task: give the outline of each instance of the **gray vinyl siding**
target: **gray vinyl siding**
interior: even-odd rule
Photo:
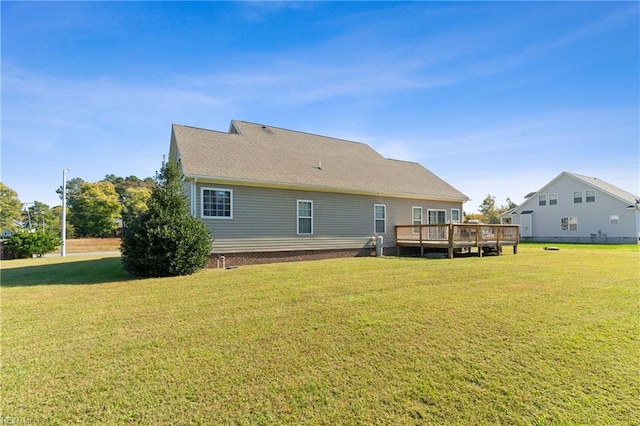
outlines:
[[[184,181],[182,184],[182,194],[186,197],[189,202],[191,201],[191,190],[192,186],[191,182],[187,181]]]
[[[201,217],[201,203],[202,187],[233,190],[233,218],[206,218],[202,219],[211,231],[214,239],[214,253],[225,253],[255,251],[337,249],[360,248],[370,245],[374,232],[374,204],[386,204],[386,232],[382,235],[386,246],[394,246],[394,225],[408,225],[412,223],[412,207],[420,206],[426,209],[445,209],[447,220],[450,220],[450,210],[457,207],[462,215],[462,202],[433,202],[433,201],[307,191],[249,187],[198,182],[196,192],[196,217]],[[313,200],[313,235],[297,235],[297,200]],[[423,222],[426,223],[426,210]]]
[[[637,231],[638,221],[636,210],[627,209],[628,204],[590,185],[566,176],[562,176],[557,180],[553,181],[516,209],[516,214],[512,215],[514,224],[519,224],[522,211],[532,211],[532,237],[526,237],[528,241],[599,243],[638,243]],[[558,200],[557,205],[549,205],[548,200],[546,206],[540,206],[538,200],[538,194],[557,194]],[[561,229],[561,221],[562,217],[576,217],[578,222],[576,231],[566,230]],[[595,202],[586,202],[585,191],[594,189],[596,197]],[[573,203],[573,191],[581,191],[583,195],[582,203]],[[619,224],[610,224],[611,215],[617,215],[619,219]]]
[[[189,181],[183,181],[182,184],[182,193],[183,195],[186,199],[189,207],[189,211],[190,211],[192,215],[195,215],[194,206],[192,200],[192,183]]]

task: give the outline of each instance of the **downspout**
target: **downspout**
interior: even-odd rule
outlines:
[[[191,195],[191,212],[193,217],[196,217],[196,208],[197,202],[196,204],[197,184],[197,177],[195,177],[191,189],[192,194]]]

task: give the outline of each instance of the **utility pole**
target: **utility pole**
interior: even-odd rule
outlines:
[[[25,202],[27,203],[22,203],[23,205],[24,210],[26,210],[28,218],[29,230],[29,232],[32,232],[32,226],[30,214],[29,205],[34,205],[34,202]]]
[[[61,235],[62,241],[61,248],[61,257],[65,257],[66,253],[66,200],[67,196],[66,192],[67,172],[71,168],[63,169],[63,182],[62,205],[62,212]]]

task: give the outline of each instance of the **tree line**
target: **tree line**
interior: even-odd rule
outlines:
[[[469,213],[471,214],[464,213],[465,221],[476,220],[482,223],[496,224],[500,223],[500,215],[518,206],[507,197],[506,200],[506,204],[497,205],[496,198],[495,196],[488,194],[478,207],[479,213]]]
[[[66,237],[108,237],[115,236],[117,231],[147,209],[147,203],[156,184],[152,177],[141,179],[135,176],[122,177],[110,174],[98,182],[88,182],[79,177],[66,181],[67,199],[67,218]],[[21,228],[38,231],[61,232],[62,205],[51,207],[45,203],[38,201],[22,204],[16,191],[0,182],[0,230],[12,232]],[[62,200],[63,189],[61,185],[56,191]]]
[[[122,267],[131,275],[145,277],[158,277],[190,274],[206,266],[211,250],[212,241],[210,232],[205,224],[191,215],[187,201],[182,192],[181,172],[176,164],[163,162],[162,167],[154,180],[150,178],[141,180],[134,176],[124,178],[108,175],[101,181],[89,183],[77,177],[66,183],[66,195],[61,187],[57,192],[69,200],[70,219],[76,236],[104,236],[114,231],[118,220],[129,221],[122,236],[121,251]],[[3,242],[3,254],[19,258],[39,257],[54,250],[63,240],[51,230],[21,228]],[[10,224],[18,229],[22,205],[15,191],[0,182],[0,217],[3,225]],[[28,217],[30,227],[34,224]],[[39,207],[47,205],[40,202]]]

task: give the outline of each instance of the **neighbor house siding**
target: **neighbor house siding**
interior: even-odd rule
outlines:
[[[536,241],[624,243],[635,243],[636,211],[627,209],[627,203],[581,181],[562,174],[557,180],[553,181],[516,209],[516,214],[512,216],[514,224],[520,224],[520,212],[532,210],[532,224],[533,236],[527,239],[531,241]],[[573,231],[569,229],[565,230],[561,229],[561,221],[562,217],[566,218],[577,217],[577,230]],[[557,204],[540,206],[538,200],[538,195],[547,195],[557,193]],[[586,190],[595,191],[595,202],[586,202]],[[574,194],[577,190],[582,193],[582,203],[574,203]],[[611,224],[610,216],[618,216],[619,220],[617,224]]]
[[[462,202],[435,202],[424,200],[404,199],[389,197],[266,188],[198,182],[196,192],[196,216],[201,217],[201,188],[219,188],[233,190],[233,219],[202,219],[211,231],[214,239],[213,253],[231,253],[259,251],[310,250],[361,248],[370,246],[372,237],[376,235],[374,231],[374,204],[386,204],[386,232],[382,234],[385,246],[390,247],[395,243],[394,226],[398,224],[412,224],[412,207],[420,205],[424,209],[446,209],[448,221],[451,208],[462,209]],[[298,200],[313,200],[313,235],[297,235],[297,204]]]

